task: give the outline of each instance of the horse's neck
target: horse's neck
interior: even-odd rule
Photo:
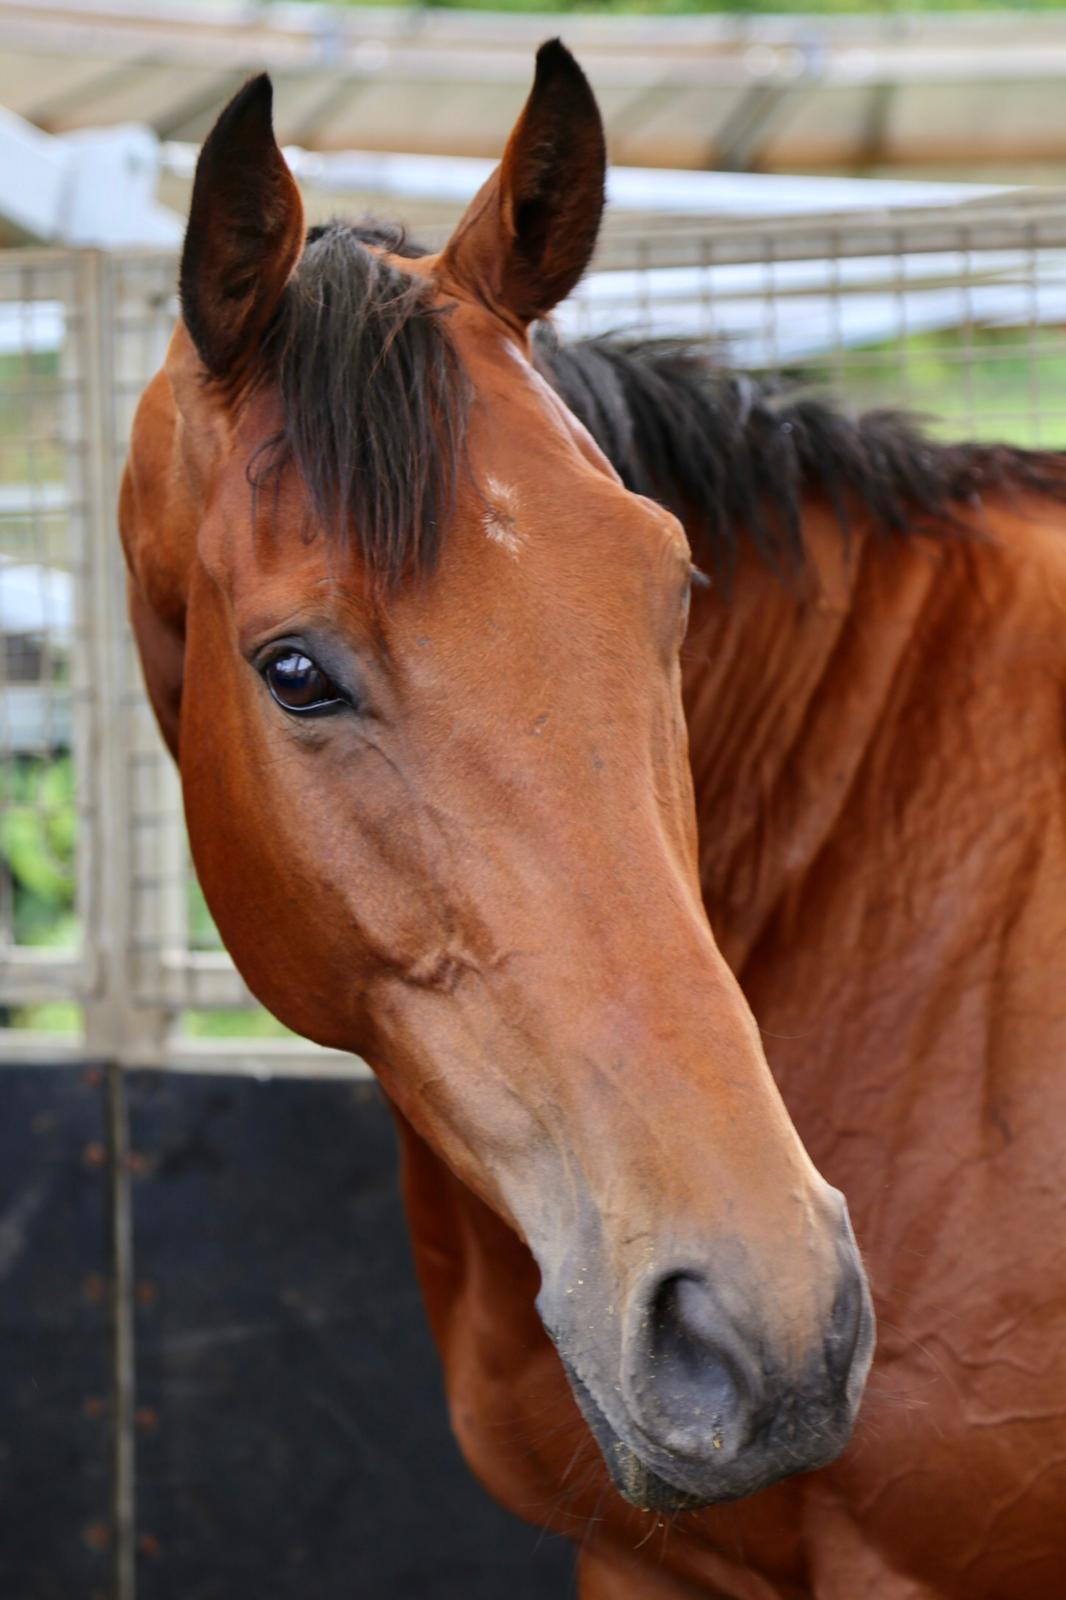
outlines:
[[[885,546],[860,530],[845,542],[833,517],[812,511],[805,530],[811,558],[808,572],[786,584],[745,551],[730,594],[697,593],[682,660],[700,838],[701,876],[716,935],[734,969],[741,970],[783,901],[798,890],[852,803],[863,768],[894,735],[912,679],[926,651],[921,636],[953,552],[928,544]]]
[[[960,1302],[975,1311],[957,1331],[956,1356],[975,1371],[988,1358],[1001,1306],[1031,1300],[1033,1282],[1061,1270],[1061,1200],[1047,1176],[1066,1162],[1066,1010],[1060,993],[1066,962],[1066,746],[1062,735],[1066,671],[1066,545],[1062,511],[1032,507],[1030,517],[988,511],[989,542],[856,539],[850,561],[840,561],[836,532],[815,518],[809,534],[823,581],[818,596],[801,603],[753,566],[741,574],[731,606],[702,599],[687,652],[686,675],[705,897],[712,925],[753,1006],[770,1063],[801,1137],[823,1175],[845,1192],[878,1299],[883,1372],[901,1373],[899,1393],[934,1394],[940,1374],[923,1368],[910,1338]],[[976,1251],[987,1274],[977,1316],[971,1266]],[[1012,1359],[1039,1371],[1044,1357],[1035,1346]]]
[[[1045,989],[1066,952],[1066,855],[1061,694],[1066,675],[1066,549],[1061,510],[986,511],[988,539],[880,539],[858,529],[848,550],[830,516],[812,511],[805,530],[812,557],[811,579],[799,596],[751,560],[737,578],[732,600],[701,594],[686,644],[684,666],[705,897],[713,927],[765,1030],[770,1058],[783,1081],[808,1072],[819,1085],[858,1058],[855,1073],[928,1072],[965,1048],[975,1085],[981,1060],[992,1067],[1027,1057],[1015,1016],[1051,1000]]]

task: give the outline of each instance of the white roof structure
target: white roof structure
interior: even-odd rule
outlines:
[[[304,192],[309,218],[369,212],[401,217],[431,246],[450,225],[498,155],[528,87],[535,45],[561,26],[589,72],[605,114],[612,156],[610,211],[632,237],[692,217],[706,221],[935,205],[985,197],[999,188],[930,180],[935,170],[964,160],[970,178],[976,168],[1060,162],[1066,175],[1066,119],[1060,114],[1061,82],[1066,73],[1066,15],[924,15],[920,17],[559,16],[212,0],[0,0],[0,240],[34,239],[109,247],[177,245],[199,143],[226,100],[252,71],[268,68],[274,77],[276,129]],[[883,174],[880,183],[842,174],[873,169]]]
[[[1066,239],[1053,230],[1039,294],[1032,288],[1019,216],[1038,230],[1062,216],[1062,191],[910,178],[892,169],[905,147],[892,131],[898,105],[925,105],[923,172],[933,164],[931,130],[945,105],[968,126],[971,101],[998,156],[1039,153],[1024,131],[1032,95],[1054,91],[1057,114],[1046,118],[1040,151],[1066,159],[1066,119],[1057,113],[1060,75],[1066,75],[1066,16],[896,18],[566,17],[564,32],[588,69],[603,105],[615,161],[609,180],[610,207],[595,267],[559,318],[566,330],[589,333],[639,326],[641,306],[654,298],[658,331],[725,337],[739,360],[785,361],[877,340],[903,314],[912,333],[956,326],[972,316],[988,326],[1066,321]],[[0,0],[0,103],[0,214],[24,236],[117,248],[178,245],[199,143],[221,105],[251,71],[267,67],[275,78],[276,125],[313,221],[330,214],[400,216],[432,248],[490,171],[529,85],[532,52],[559,17],[198,0],[129,0]],[[0,347],[58,348],[63,308],[42,300],[29,327],[23,305],[0,307]],[[949,207],[943,242],[909,257],[885,222]],[[876,155],[882,178],[738,171],[745,163],[856,166]],[[785,329],[767,327],[763,298],[767,257],[774,259],[775,289],[804,307]],[[982,281],[974,286],[960,234],[982,228]],[[840,107],[865,96],[862,141]],[[800,136],[813,116],[821,145]],[[683,166],[640,166],[668,155]],[[707,256],[707,227],[716,229],[713,261]],[[711,158],[734,171],[697,170]],[[739,253],[731,252],[729,229],[739,229]],[[1011,221],[999,243],[997,217]]]
[[[140,125],[85,130],[61,137],[47,133],[0,105],[0,221],[18,234],[41,240],[59,240],[67,244],[118,248],[131,245],[174,246],[181,238],[181,219],[155,198],[160,176],[159,144],[150,130]]]
[[[48,133],[142,122],[161,138],[199,143],[220,106],[252,71],[268,68],[275,78],[277,122],[282,141],[317,151],[402,151],[489,157],[499,151],[529,82],[532,53],[541,40],[561,31],[588,71],[605,113],[613,159],[621,165],[801,172],[909,171],[915,174],[1022,176],[1021,168],[1066,169],[1066,120],[1062,113],[1062,84],[1066,77],[1066,16],[1047,11],[833,16],[566,16],[211,0],[0,0],[0,102]]]

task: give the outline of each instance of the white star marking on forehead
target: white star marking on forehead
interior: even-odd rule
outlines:
[[[485,480],[485,495],[487,503],[482,514],[482,526],[488,538],[516,557],[521,547],[522,539],[517,530],[518,493],[513,486],[505,483],[490,474]]]

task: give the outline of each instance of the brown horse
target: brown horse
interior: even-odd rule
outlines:
[[[593,249],[603,200],[604,146],[596,105],[572,58],[556,43],[540,51],[534,88],[501,163],[440,255],[419,255],[396,234],[333,225],[305,236],[298,193],[271,135],[269,83],[257,79],[222,113],[199,164],[182,267],[183,321],[138,413],[120,513],[149,695],[181,770],[196,866],[225,940],[253,990],[294,1029],[370,1059],[398,1113],[414,1246],[461,1445],[487,1486],[515,1510],[579,1538],[583,1599],[1053,1600],[1065,1569],[1066,1405],[1063,1014],[1054,975],[1066,947],[1063,715],[1066,663],[1066,545],[1056,533],[1066,472],[1057,458],[930,445],[898,418],[846,422],[825,408],[768,394],[667,351],[532,344],[530,328],[573,288]],[[873,1345],[866,1287],[840,1196],[818,1177],[784,1111],[734,972],[752,999],[793,1114],[823,1166],[848,1188],[885,1314],[879,1361],[856,1445],[834,1469],[782,1483],[839,1455],[851,1427]],[[690,546],[727,581],[693,595]]]

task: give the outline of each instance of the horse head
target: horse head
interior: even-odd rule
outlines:
[[[679,665],[693,568],[681,526],[662,506],[630,492],[536,367],[529,330],[574,288],[594,249],[604,196],[605,149],[598,109],[580,69],[557,41],[541,48],[532,92],[495,171],[440,254],[417,256],[395,234],[333,225],[306,233],[298,190],[272,135],[270,82],[254,79],[224,111],[200,156],[181,271],[182,321],[138,412],[120,506],[134,622],[153,706],[180,767],[196,869],[224,940],[251,989],[289,1027],[324,1044],[362,1053],[421,1137],[525,1240],[540,1270],[539,1310],[618,1487],[637,1504],[666,1508],[727,1499],[834,1458],[847,1440],[869,1363],[873,1331],[868,1292],[842,1197],[815,1172],[778,1096],[748,1006],[716,947],[701,900]]]

